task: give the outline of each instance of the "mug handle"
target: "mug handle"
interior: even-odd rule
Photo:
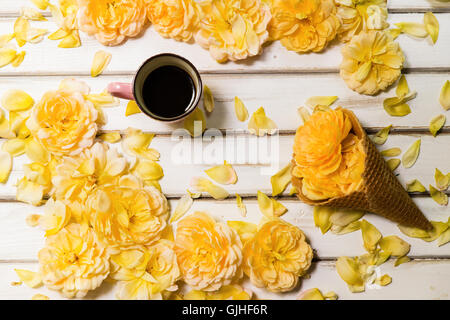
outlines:
[[[133,88],[132,84],[128,83],[118,82],[113,82],[109,84],[108,83],[107,90],[112,96],[119,98],[130,100],[135,100],[133,93]]]

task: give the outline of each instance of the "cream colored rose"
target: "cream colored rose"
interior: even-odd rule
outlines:
[[[107,185],[100,187],[88,197],[87,203],[90,213],[89,220],[100,240],[114,251],[133,248],[151,245],[161,238],[162,231],[167,227],[168,207],[167,200],[161,192],[155,188],[150,186],[144,187],[142,181],[131,175],[127,175],[120,178],[117,185]]]
[[[236,232],[225,224],[215,222],[208,214],[201,212],[195,212],[195,213],[181,220],[177,226],[175,246],[175,250],[178,262],[184,281],[191,287],[196,290],[213,291],[220,289],[221,287],[241,278],[243,273],[241,268],[242,256],[242,244],[240,239]]]
[[[146,10],[144,0],[79,0],[79,9],[78,16],[79,28],[90,35],[94,35],[100,43],[105,45],[114,46],[119,44],[126,40],[126,38],[135,37],[143,30],[146,22]]]
[[[289,224],[280,220],[274,220],[265,223],[258,231],[254,237],[245,244],[244,251],[244,271],[254,285],[258,287],[264,287],[273,292],[284,292],[292,290],[297,284],[300,277],[305,274],[311,265],[313,254],[312,250],[306,241],[305,236],[299,228]]]
[[[75,90],[74,87],[68,88],[63,85],[69,81],[63,82],[62,87],[58,90],[45,93],[41,100],[32,110],[31,115],[26,124],[34,137],[52,154],[58,156],[73,156],[78,154],[93,144],[97,131],[97,122],[98,112],[92,103],[84,98],[84,94],[90,90],[83,82],[75,80],[70,80],[71,84],[77,85],[82,91]]]
[[[212,0],[200,3],[201,15],[199,30],[195,35],[195,40],[203,47],[209,50],[212,57],[220,62],[240,60],[260,54],[262,49],[262,45],[268,38],[267,26],[271,18],[270,9],[268,5],[258,0]]]
[[[85,150],[77,156],[73,157],[64,157],[56,167],[52,179],[54,187],[53,194],[57,199],[64,199],[72,201],[79,201],[84,202],[87,198],[97,187],[107,185],[113,185],[117,183],[120,177],[126,173],[128,168],[126,159],[120,155],[115,149],[109,149],[108,145],[104,143],[96,143],[90,148]]]
[[[173,250],[174,243],[163,239],[157,242],[153,245],[147,248],[142,248],[122,251],[121,253],[112,257],[111,259],[114,271],[111,276],[113,279],[118,280],[117,298],[123,300],[149,300],[162,299],[167,293],[178,289],[176,282],[180,277],[180,271],[178,267],[175,253]]]
[[[108,276],[110,268],[107,250],[99,243],[92,229],[78,224],[70,224],[59,232],[47,238],[45,247],[39,251],[38,256],[41,276],[46,287],[53,290],[60,290],[67,298],[80,298],[85,296],[89,290],[93,290],[100,286],[104,279]]]
[[[147,13],[148,17],[156,31],[161,35],[168,38],[172,38],[179,41],[188,41],[192,38],[193,34],[196,30],[199,20],[195,0],[146,0],[147,6]]]

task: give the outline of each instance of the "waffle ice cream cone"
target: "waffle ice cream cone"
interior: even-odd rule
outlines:
[[[311,200],[302,193],[302,179],[294,176],[292,178],[292,182],[298,191],[298,197],[304,202],[311,205],[315,205],[342,208],[348,208],[366,211],[377,214],[402,225],[429,230],[432,226],[415,204],[403,187],[399,182],[361,126],[355,115],[350,110],[342,109],[351,121],[355,135],[363,139],[364,150],[366,154],[364,171],[362,175],[363,182],[361,187],[356,191],[344,196],[331,198],[324,200]]]

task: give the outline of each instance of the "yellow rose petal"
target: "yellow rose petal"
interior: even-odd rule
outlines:
[[[366,220],[362,220],[361,223],[361,229],[364,246],[368,252],[374,252],[378,244],[378,243],[382,238],[382,236],[378,229]]]
[[[274,175],[271,178],[272,192],[272,196],[276,196],[280,194],[285,190],[287,186],[291,181],[292,177],[291,172],[293,165],[291,161],[290,163],[279,171]]]
[[[170,223],[176,222],[178,220],[188,212],[191,207],[193,203],[193,200],[189,194],[185,194],[178,202],[173,214],[172,215],[170,219]]]
[[[401,257],[397,259],[396,260],[394,264],[394,267],[396,267],[404,263],[406,263],[412,260],[408,257],[406,256],[402,256],[404,257]]]
[[[239,121],[243,122],[247,120],[249,115],[248,116],[248,111],[241,99],[236,96],[235,95],[234,104],[235,112],[236,116]]]
[[[2,146],[2,150],[7,152],[11,154],[11,156],[16,157],[21,155],[25,153],[26,149],[26,144],[24,139],[23,139],[16,138],[5,141]]]
[[[51,0],[31,0],[33,3],[34,4],[41,10],[46,10],[49,4],[49,1]]]
[[[304,291],[299,295],[298,300],[325,300],[325,298],[322,294],[320,290],[317,288],[313,288],[305,291]]]
[[[212,182],[205,178],[198,177],[194,177],[191,181],[191,186],[195,189],[200,192],[206,192],[211,195],[214,199],[218,200],[222,200],[228,197],[230,195],[229,194],[226,190],[221,187],[214,184]]]
[[[449,242],[450,242],[450,228],[449,228],[439,236],[438,241],[438,246],[441,246]]]
[[[96,77],[101,74],[108,65],[110,63],[112,55],[106,51],[100,50],[95,53],[91,69],[91,75],[92,77]]]
[[[436,185],[439,190],[445,190],[449,187],[450,181],[450,176],[448,175],[444,175],[440,170],[436,168],[434,178],[435,176]]]
[[[444,84],[441,90],[440,94],[439,101],[441,105],[445,110],[449,110],[450,108],[450,82],[448,79]]]
[[[360,228],[361,224],[360,221],[355,221],[345,226],[332,225],[331,230],[331,232],[337,235],[341,235],[349,233],[354,232],[361,229]]]
[[[364,291],[364,282],[362,277],[359,271],[359,265],[355,260],[348,257],[339,257],[336,262],[336,269],[340,277],[350,286],[355,287],[360,289],[360,291]]]
[[[205,117],[203,112],[200,108],[196,108],[192,113],[188,115],[184,122],[184,127],[190,134],[193,137],[201,136],[206,129],[206,122]]]
[[[39,11],[34,8],[26,7],[22,7],[20,10],[20,15],[25,18],[29,20],[38,21],[46,21],[47,19],[42,15],[40,11]]]
[[[409,105],[404,103],[404,104],[389,105],[385,106],[384,107],[384,108],[389,115],[398,117],[402,117],[407,115],[411,113],[411,109],[410,109]]]
[[[235,184],[237,181],[237,177],[236,173],[234,169],[230,164],[225,161],[224,160],[224,164],[222,165],[215,166],[209,169],[205,170],[205,172],[211,179],[220,184],[226,185],[231,184]]]
[[[60,43],[58,45],[59,48],[75,48],[80,46],[82,44],[81,43],[78,31],[76,30],[72,30],[70,34],[62,39]]]
[[[208,86],[204,85],[203,92],[203,102],[205,110],[209,113],[211,113],[214,109],[215,104],[214,102],[214,98],[211,91]]]
[[[299,107],[297,110],[303,122],[304,123],[310,119],[311,115],[308,110],[304,107]]]
[[[7,152],[0,151],[0,183],[4,183],[8,180],[10,173],[12,169],[12,159],[11,155]]]
[[[47,34],[48,30],[47,29],[35,28],[29,28],[26,37],[26,41],[30,43],[37,43],[41,42],[44,38],[44,35]]]
[[[432,186],[432,185],[429,186],[430,194],[431,198],[437,203],[440,205],[445,206],[448,204],[448,197],[444,192],[440,191]]]
[[[45,164],[49,162],[50,160],[50,155],[46,149],[42,146],[42,144],[35,139],[31,137],[31,138],[26,140],[25,145],[25,152],[28,157],[34,162]]]
[[[101,134],[99,137],[102,140],[113,144],[118,142],[121,140],[121,136],[120,132],[116,131],[112,132],[110,132]]]
[[[14,32],[17,43],[20,47],[21,47],[26,44],[27,40],[27,36],[30,26],[30,24],[28,20],[22,17],[18,17],[14,24]]]
[[[431,38],[433,42],[433,45],[437,41],[439,34],[439,23],[437,19],[433,13],[431,12],[426,12],[424,15],[424,23],[426,31],[427,31]]]
[[[31,214],[26,217],[26,221],[27,225],[31,227],[35,227],[35,226],[39,225],[39,221],[41,217],[41,215],[35,214]]]
[[[448,224],[440,221],[431,221],[430,223],[432,224],[433,228],[432,230],[428,231],[428,236],[421,239],[428,242],[436,241],[435,240],[439,238],[441,234],[447,230],[448,230],[449,226]]]
[[[245,217],[247,213],[247,210],[245,204],[243,202],[242,197],[238,194],[236,194],[236,199],[237,205],[239,209],[242,216]]]
[[[274,216],[274,212],[273,203],[269,197],[261,191],[257,191],[257,197],[258,205],[260,210],[263,215],[269,218],[273,218]]]
[[[11,63],[12,66],[16,68],[20,66],[24,60],[26,53],[25,51],[22,51],[18,54],[17,54],[13,61]]]
[[[277,126],[274,121],[267,117],[266,115],[263,107],[260,107],[258,110],[253,113],[250,119],[248,124],[248,128],[251,134],[254,134],[258,136],[263,136],[267,134],[272,134],[276,132]]]
[[[132,100],[130,100],[127,105],[125,113],[125,117],[126,115],[127,117],[131,115],[140,113],[142,112],[136,102]]]
[[[0,68],[5,66],[14,61],[15,57],[16,57],[17,51],[11,47],[1,47],[0,50]]]
[[[381,145],[385,143],[388,137],[392,125],[390,125],[386,127],[377,132],[372,138],[372,141],[376,144]]]
[[[381,151],[380,154],[385,157],[392,157],[397,156],[401,154],[401,149],[397,147],[396,148],[392,148]]]
[[[257,233],[258,229],[257,225],[252,223],[241,221],[227,221],[227,225],[235,230],[238,234],[243,244],[249,240],[253,238],[253,236]]]
[[[379,244],[381,249],[386,252],[393,256],[399,257],[404,256],[408,254],[410,250],[411,245],[397,236],[393,235],[390,236],[384,237],[380,240]]]
[[[33,300],[49,300],[51,299],[47,296],[42,294],[36,294],[30,299]]]
[[[60,40],[70,35],[70,32],[66,30],[62,29],[58,29],[58,30],[54,32],[48,36],[48,39],[53,40]]]
[[[428,33],[426,29],[424,24],[413,22],[401,22],[399,23],[395,23],[395,27],[396,25],[402,32],[412,36],[417,37],[424,38],[428,36]]]
[[[400,165],[401,161],[400,159],[389,159],[387,162],[388,167],[393,171]]]
[[[439,115],[435,117],[430,121],[429,128],[430,132],[435,138],[438,132],[445,124],[446,120],[446,116],[442,114]]]
[[[17,189],[16,196],[17,200],[23,202],[31,204],[37,206],[41,204],[44,194],[44,186],[43,186],[31,181],[29,181],[25,178],[22,178],[17,185]]]
[[[334,103],[338,98],[337,96],[314,96],[309,98],[308,98],[305,104],[306,104],[306,106],[312,109],[313,109],[317,106],[323,106],[328,107]]]
[[[382,286],[385,286],[391,283],[392,281],[392,279],[389,275],[385,274],[379,278],[376,279],[375,284]]]
[[[365,212],[360,210],[348,209],[344,209],[340,208],[338,209],[334,209],[329,218],[329,221],[334,225],[344,227],[358,220],[364,216]]]
[[[111,94],[106,91],[103,92],[98,94],[87,94],[86,99],[90,101],[97,107],[112,107],[120,105],[120,100],[117,98],[112,96]]]
[[[5,92],[2,96],[1,101],[2,107],[10,111],[24,111],[30,109],[34,105],[34,101],[32,97],[25,92],[21,90],[14,89],[10,89]]]
[[[10,42],[15,37],[14,32],[13,34],[9,34],[1,35],[0,38],[0,48],[4,46]]]
[[[287,208],[280,202],[272,198],[271,200],[273,204],[273,208],[274,214],[276,217],[280,217],[281,216],[286,212],[287,212]]]
[[[31,288],[35,288],[41,285],[42,285],[42,279],[39,273],[30,271],[29,270],[19,269],[14,269],[14,270],[22,282],[26,284],[27,286]]]
[[[406,190],[409,192],[426,192],[426,189],[420,181],[416,179],[414,179],[406,184]]]
[[[399,80],[396,90],[396,93],[397,97],[403,97],[407,95],[410,91],[407,81],[404,75],[403,74]]]
[[[404,154],[402,158],[402,163],[405,168],[409,168],[413,166],[417,160],[418,156],[419,156],[421,143],[421,139],[418,139],[412,144]]]
[[[133,169],[133,173],[134,173],[140,178],[143,180],[160,180],[164,175],[162,167],[156,162],[151,160],[139,159]]]
[[[398,225],[398,227],[402,233],[409,237],[418,238],[425,238],[429,236],[428,232],[424,230],[417,228],[400,225]]]
[[[320,228],[320,229],[323,235],[324,234],[331,228],[332,224],[330,220],[331,216],[335,213],[336,209],[330,207],[322,206],[315,206],[314,209],[313,213],[315,226]]]
[[[129,155],[148,160],[157,161],[160,155],[158,151],[149,147],[150,144],[155,134],[144,133],[140,130],[131,128],[128,128],[122,141],[122,147],[125,153]]]

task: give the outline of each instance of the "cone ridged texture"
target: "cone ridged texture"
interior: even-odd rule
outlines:
[[[345,196],[316,201],[308,199],[302,192],[302,179],[292,176],[292,182],[298,191],[298,197],[307,204],[340,208],[348,208],[366,211],[377,214],[402,225],[428,230],[433,227],[409,196],[406,191],[397,179],[361,126],[355,115],[350,110],[342,109],[345,114],[349,117],[352,123],[354,133],[363,140],[364,149],[366,154],[364,174],[362,174],[363,184],[358,192],[353,192]]]

